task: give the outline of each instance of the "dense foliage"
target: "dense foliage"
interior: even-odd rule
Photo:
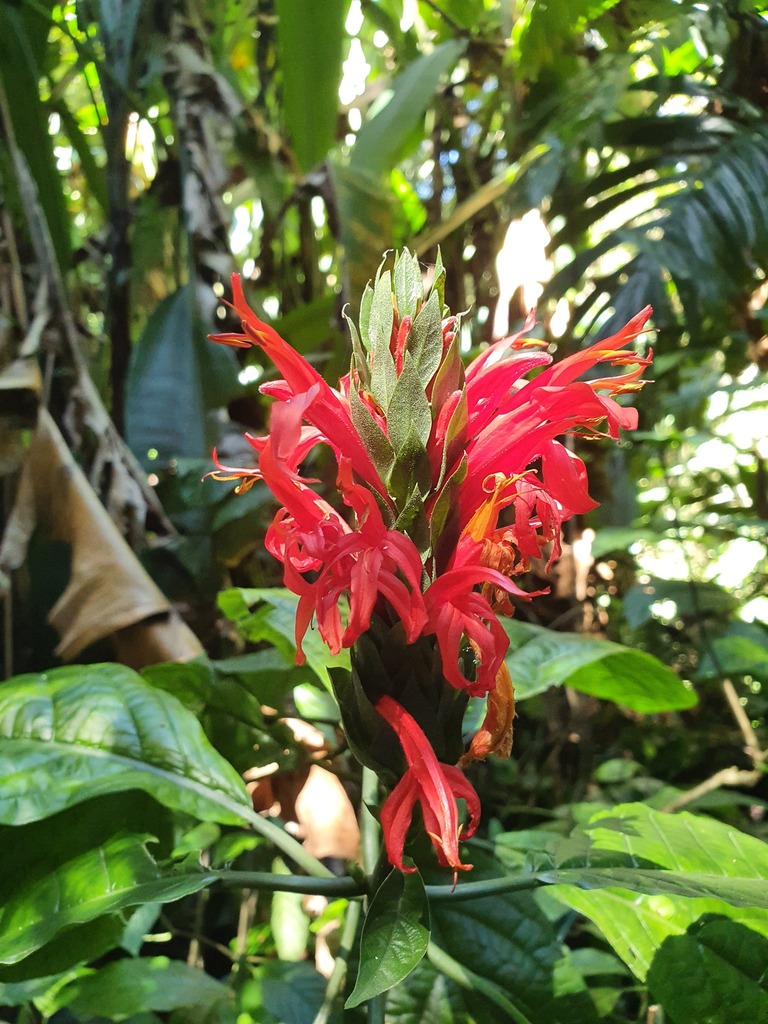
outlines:
[[[435,1022],[754,1024],[768,1017],[768,851],[765,712],[768,665],[765,270],[768,251],[768,8],[752,0],[433,0],[217,0],[0,0],[0,464],[4,485],[0,564],[5,682],[0,689],[0,815],[5,867],[0,885],[0,1002],[15,1019],[255,1022]],[[359,322],[364,287],[388,249],[408,246],[428,269],[442,256],[446,305],[463,314],[456,344],[467,361],[520,327],[535,303],[540,347],[564,358],[613,333],[649,302],[653,307],[654,384],[632,398],[641,424],[618,445],[570,437],[600,507],[565,521],[559,559],[530,558],[521,587],[548,592],[531,602],[515,598],[506,659],[518,706],[512,754],[466,767],[483,810],[479,831],[460,849],[475,868],[453,887],[425,835],[408,840],[421,873],[391,872],[380,854],[379,814],[385,793],[342,727],[336,696],[351,667],[347,649],[331,654],[314,628],[303,637],[304,664],[296,665],[296,599],[263,542],[276,507],[261,479],[237,493],[207,479],[213,445],[224,466],[255,465],[242,431],[264,435],[277,385],[265,352],[210,345],[205,335],[241,330],[229,301],[231,271],[241,271],[249,304],[330,382],[346,373],[351,347],[344,314]],[[305,466],[317,492],[332,503],[335,463],[319,449]],[[470,700],[461,726],[468,740],[484,722],[483,693]]]

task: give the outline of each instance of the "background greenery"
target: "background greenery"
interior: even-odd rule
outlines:
[[[536,302],[540,333],[566,354],[654,304],[654,383],[636,397],[642,428],[618,448],[579,441],[600,509],[570,526],[549,594],[511,619],[509,666],[521,701],[513,759],[473,770],[484,808],[482,838],[472,845],[473,880],[507,878],[504,894],[454,902],[429,884],[383,893],[396,918],[369,913],[368,963],[377,940],[415,970],[383,1000],[378,996],[398,975],[364,976],[349,1020],[434,1021],[608,1021],[752,1024],[768,1016],[766,886],[767,481],[768,21],[762,2],[662,0],[252,0],[85,0],[0,2],[0,460],[6,528],[0,555],[5,676],[29,673],[0,689],[3,850],[0,995],[19,1020],[124,1020],[319,1021],[334,1016],[355,982],[358,953],[327,987],[319,950],[353,944],[360,878],[315,879],[325,907],[276,888],[273,872],[326,872],[255,814],[237,773],[264,774],[287,821],[314,763],[332,769],[357,807],[362,779],[343,749],[322,645],[308,643],[308,667],[293,668],[291,603],[261,542],[274,505],[259,485],[242,497],[202,477],[216,443],[224,463],[247,458],[242,430],[262,431],[268,408],[257,387],[272,372],[255,350],[234,354],[206,343],[207,331],[235,326],[225,304],[231,270],[242,270],[252,305],[332,379],[349,357],[341,309],[356,300],[387,248],[408,245],[429,265],[441,245],[450,307],[466,310],[466,351],[512,329]],[[315,748],[286,719],[315,723]],[[40,405],[51,413],[29,447]]]

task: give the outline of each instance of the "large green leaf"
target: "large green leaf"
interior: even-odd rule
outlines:
[[[185,285],[163,300],[154,311],[133,350],[126,397],[126,436],[136,456],[146,463],[148,451],[155,449],[161,462],[173,458],[206,456],[215,437],[209,411],[225,404],[237,390],[236,362],[232,351],[207,341],[205,330],[197,317],[193,285]]]
[[[684,935],[667,937],[663,943],[651,966],[648,976],[648,984],[654,1000],[662,1004],[668,1018],[676,1024],[689,1024],[692,1020],[709,1024],[751,1024],[768,1019],[768,939],[741,924],[716,915],[706,915],[691,926]]]
[[[431,909],[434,941],[460,963],[498,986],[529,1020],[537,1024],[592,1024],[598,1019],[581,977],[563,959],[562,948],[554,926],[547,918],[530,892],[507,892],[488,897],[452,903],[448,901],[435,902]],[[477,993],[465,992],[465,999],[474,1019],[489,1024],[499,1020],[498,1008],[491,1008]],[[496,874],[498,869],[492,865],[482,863],[473,849],[476,875]]]
[[[70,666],[10,680],[0,691],[0,822],[8,824],[31,822],[101,794],[140,788],[170,808],[181,810],[201,819],[240,825],[252,810],[248,794],[234,769],[210,747],[197,720],[174,697],[148,686],[130,669],[117,665]]]
[[[288,135],[295,154],[299,171],[306,172],[323,160],[335,139],[339,107],[338,92],[342,69],[342,51],[345,40],[344,27],[347,0],[326,0],[322,3],[307,3],[302,0],[276,0],[276,12],[278,16],[278,42],[282,75],[282,109]]]
[[[578,861],[585,866],[581,884],[589,884],[592,873],[607,872],[602,881],[608,881],[611,865],[623,869],[615,876],[617,888],[589,892],[570,886],[559,885],[549,890],[557,899],[590,918],[632,970],[643,980],[662,945],[669,936],[682,936],[704,913],[720,914],[768,936],[768,910],[745,905],[751,900],[763,906],[768,885],[768,845],[721,823],[687,813],[671,815],[654,811],[643,804],[629,804],[596,814],[585,831],[589,840],[586,860],[582,849],[562,865],[568,869]],[[635,869],[632,892],[627,891],[626,880],[632,878],[632,865]],[[637,895],[646,879],[648,895]],[[660,869],[654,872],[647,869],[655,864]]]
[[[3,878],[0,882],[0,962],[14,964],[40,949],[35,962],[40,975],[53,974],[71,965],[67,960],[71,953],[95,954],[103,939],[112,938],[112,945],[119,943],[109,917],[125,907],[174,900],[207,886],[215,877],[200,871],[164,872],[147,850],[148,841],[156,842],[149,829],[159,833],[167,829],[163,810],[143,795],[135,792],[90,800],[44,821],[1,829],[5,853]],[[96,949],[80,926],[92,921]],[[54,944],[50,941],[67,929],[75,929]],[[74,949],[68,949],[70,933]]]
[[[232,989],[200,970],[161,956],[149,958],[124,959],[75,978],[64,985],[55,994],[56,1007],[66,1008],[78,1018],[104,1018],[117,1021],[148,1012],[168,1012],[182,1008],[194,1008],[207,1018],[215,1013],[218,1020],[223,1016],[234,1018],[234,994]]]
[[[523,700],[556,685],[567,685],[582,692],[615,702],[642,714],[692,707],[697,701],[695,693],[686,687],[678,676],[650,654],[584,634],[560,633],[516,620],[505,620],[504,627],[510,639],[510,648],[506,659],[518,700]]]
[[[359,971],[354,989],[344,1007],[352,1008],[389,990],[408,976],[425,956],[429,941],[429,909],[423,883],[418,873],[408,874],[393,870],[378,889],[367,912],[361,939]]]

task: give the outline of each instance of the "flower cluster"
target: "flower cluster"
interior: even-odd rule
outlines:
[[[480,815],[476,794],[455,763],[461,753],[461,715],[470,696],[488,697],[486,720],[460,763],[495,751],[508,755],[514,711],[513,691],[504,660],[509,640],[497,615],[511,612],[510,598],[532,598],[513,581],[546,549],[550,562],[560,554],[561,523],[596,506],[588,494],[585,465],[560,439],[580,432],[614,437],[637,424],[636,410],[618,404],[615,395],[640,388],[648,360],[623,349],[642,331],[651,311],[647,307],[619,333],[552,365],[552,357],[523,331],[490,346],[465,368],[460,353],[460,319],[443,308],[445,271],[439,260],[426,298],[418,260],[405,250],[364,291],[358,327],[349,319],[353,353],[350,371],[334,390],[308,362],[248,307],[238,275],[233,278],[233,304],[244,333],[213,336],[214,341],[237,346],[259,345],[283,378],[260,389],[275,399],[266,437],[247,437],[257,456],[254,467],[232,468],[217,464],[216,478],[236,481],[241,492],[262,479],[280,504],[266,537],[266,547],[284,566],[284,583],[298,598],[296,625],[297,662],[303,660],[302,641],[313,620],[331,652],[353,647],[353,687],[337,691],[351,746],[387,780],[399,779],[380,813],[389,860],[404,871],[404,847],[416,802],[441,864],[460,870],[458,798],[467,803],[470,836]],[[319,495],[300,467],[319,443],[329,447],[338,466],[337,483],[345,514]],[[597,364],[629,369],[604,376],[592,375]]]

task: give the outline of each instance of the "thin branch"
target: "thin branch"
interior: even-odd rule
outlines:
[[[755,786],[765,773],[759,769],[745,770],[732,766],[721,770],[691,789],[680,794],[662,808],[663,812],[674,812],[691,803],[700,797],[723,786]]]
[[[722,682],[723,692],[745,740],[745,751],[756,766],[764,762],[768,756],[768,752],[761,749],[759,740],[746,713],[733,684],[730,679],[724,678]]]
[[[341,897],[352,898],[363,896],[366,892],[365,884],[347,876],[337,877],[328,872],[327,876],[320,877],[316,876],[288,875],[260,872],[229,870],[220,870],[214,872],[219,883],[226,887],[298,893],[310,895],[320,895],[337,898]],[[291,852],[283,850],[290,857],[294,857]]]
[[[339,949],[332,972],[328,981],[323,1002],[312,1024],[327,1024],[333,1011],[336,1000],[343,987],[347,972],[348,962],[356,940],[358,926],[362,911],[362,904],[358,901],[352,901],[348,906],[346,911]]]

